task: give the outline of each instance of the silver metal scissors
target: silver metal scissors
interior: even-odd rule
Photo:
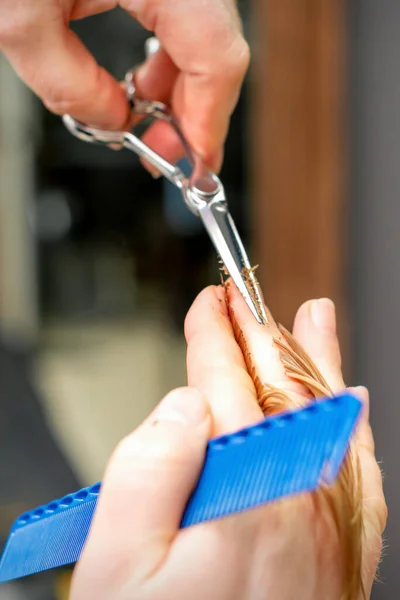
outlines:
[[[229,211],[223,185],[217,175],[209,170],[191,148],[169,108],[161,102],[150,101],[137,98],[134,80],[134,69],[127,73],[125,80],[127,97],[132,109],[132,113],[166,121],[173,127],[179,137],[191,168],[191,173],[187,177],[178,166],[172,164],[150,148],[129,129],[117,131],[105,130],[88,126],[77,121],[68,115],[63,115],[63,121],[68,130],[75,136],[87,142],[105,145],[115,150],[125,148],[134,152],[149,163],[179,189],[188,208],[201,219],[218,254],[229,275],[239,290],[258,323],[267,323],[268,321],[258,284],[236,227]]]

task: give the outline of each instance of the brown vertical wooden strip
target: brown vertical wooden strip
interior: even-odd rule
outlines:
[[[345,0],[253,0],[253,49],[251,131],[252,148],[251,157],[255,256],[260,265],[259,275],[269,307],[279,321],[290,328],[297,307],[307,298],[330,296],[337,305],[339,328],[343,336],[346,311],[345,261],[347,240],[344,195],[344,176],[346,164],[345,123]]]

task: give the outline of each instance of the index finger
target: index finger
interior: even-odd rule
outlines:
[[[76,35],[69,28],[60,3],[55,3],[53,7],[48,3],[38,2],[36,6],[26,0],[22,0],[16,9],[11,2],[0,8],[0,47],[22,79],[42,100],[51,111],[57,114],[69,113],[78,120],[102,127],[111,128],[118,128],[127,120],[128,106],[123,89],[113,77],[97,64],[96,60]]]
[[[148,29],[155,32],[163,48],[181,72],[176,80],[171,101],[174,110],[178,117],[183,130],[194,149],[203,159],[209,167],[218,169],[231,115],[237,102],[243,80],[249,64],[249,48],[242,34],[241,24],[234,0],[176,0],[172,3],[165,0],[143,0],[136,11],[129,10],[131,3],[126,2],[121,4]],[[154,78],[154,73],[149,62],[137,75],[141,91],[147,95],[147,87]],[[147,139],[150,145],[153,140]]]
[[[232,432],[261,420],[263,415],[259,407],[253,382],[247,371],[242,353],[235,340],[227,310],[224,288],[208,287],[200,293],[189,312],[185,324],[185,334],[188,346],[187,357],[188,384],[198,389],[207,397],[214,420],[213,431],[214,435]]]

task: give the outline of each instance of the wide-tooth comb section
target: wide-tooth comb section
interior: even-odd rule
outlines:
[[[314,490],[322,484],[331,485],[337,477],[362,407],[360,401],[348,394],[321,401],[296,411],[268,418],[255,425],[232,434],[213,439],[209,442],[202,474],[184,513],[181,527],[186,527],[214,519],[223,517],[289,496]],[[88,534],[100,490],[99,483],[20,516],[13,525],[0,562],[0,582],[6,581],[75,562],[79,558]]]

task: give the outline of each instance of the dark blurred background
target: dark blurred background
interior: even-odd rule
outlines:
[[[47,112],[15,76],[4,59],[0,57],[0,266],[0,450],[0,537],[3,544],[13,519],[23,511],[101,479],[106,460],[119,439],[135,427],[170,388],[185,383],[185,348],[182,322],[196,294],[209,283],[219,283],[218,261],[199,220],[188,211],[177,189],[162,180],[155,180],[143,169],[135,155],[126,151],[118,152],[80,142],[68,133],[59,118]],[[144,43],[149,34],[120,9],[78,22],[72,26],[101,64],[121,80],[132,66],[144,61]],[[222,176],[232,212],[244,238],[248,239],[246,200],[246,85],[233,117]],[[68,576],[63,573],[46,573],[0,589],[0,600],[61,598],[66,592]]]
[[[106,459],[120,438],[137,425],[168,390],[185,382],[183,320],[194,297],[205,286],[219,281],[217,259],[199,221],[188,212],[178,192],[170,185],[150,177],[131,152],[116,152],[79,142],[65,130],[59,118],[49,114],[16,77],[4,58],[0,57],[0,539],[4,541],[14,518],[23,511],[101,479]],[[400,333],[399,235],[400,207],[400,4],[394,0],[352,0],[252,1],[239,3],[246,34],[253,52],[253,64],[232,119],[222,176],[232,214],[259,270],[267,300],[277,318],[289,327],[298,303],[315,296],[331,295],[337,305],[347,381],[370,387],[378,460],[382,460],[390,515],[387,533],[387,550],[373,599],[396,599],[400,593],[397,559],[400,543],[397,462],[400,446],[396,419],[396,366]],[[144,60],[144,41],[150,35],[120,9],[75,23],[73,27],[101,64],[121,80],[128,68]],[[69,572],[46,573],[0,589],[0,600],[62,600],[67,597]]]

